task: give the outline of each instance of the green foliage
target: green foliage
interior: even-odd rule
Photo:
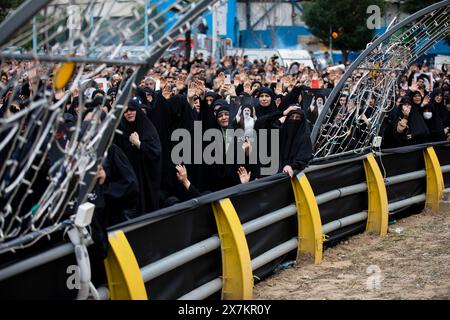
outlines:
[[[361,0],[357,1],[351,0],[337,0],[333,1],[325,0],[314,0],[303,4],[304,10],[304,14],[303,18],[313,35],[319,38],[324,44],[329,45],[330,33],[330,28],[339,35],[333,41],[333,48],[341,50],[344,56],[351,50],[359,51],[366,48],[366,44],[373,40],[373,30],[368,29],[367,24],[367,19],[371,16],[367,12],[367,8],[371,5],[378,5],[382,11],[384,3],[384,0]]]
[[[435,3],[440,2],[440,0],[403,0],[403,2],[400,7],[400,9],[404,12],[409,13],[411,14],[420,10]]]

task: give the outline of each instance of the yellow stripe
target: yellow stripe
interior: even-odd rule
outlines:
[[[322,225],[319,210],[315,196],[307,177],[303,174],[295,177],[291,180],[297,208],[298,220],[299,245],[297,255],[297,259],[299,259],[301,255],[307,254],[313,257],[315,264],[321,264],[323,253],[323,240],[324,236],[322,232]]]
[[[368,216],[367,220],[366,231],[373,232],[383,236],[387,234],[388,226],[388,219],[389,215],[387,194],[384,180],[379,167],[372,153],[368,155],[368,156],[364,161],[364,165],[366,177],[366,181],[368,190]]]
[[[251,260],[245,235],[241,223],[233,205],[229,198],[213,203],[212,205],[217,225],[220,239],[221,239],[223,279],[222,299],[227,300],[233,300],[252,299],[253,283],[253,277],[251,265]]]
[[[107,257],[104,261],[107,276],[110,295],[112,300],[148,300],[146,291],[139,267],[131,247],[125,235],[122,230],[120,230],[109,233],[108,238],[110,246]]]
[[[439,204],[443,194],[444,187],[443,176],[439,162],[437,156],[433,147],[429,147],[423,151],[424,155],[425,164],[426,172],[426,207],[432,211],[432,212],[436,212],[439,208]]]

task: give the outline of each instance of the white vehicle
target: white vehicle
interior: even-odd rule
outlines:
[[[238,48],[235,48],[227,50],[227,55],[243,54],[248,56],[249,60],[252,62],[255,60],[265,60],[269,59],[274,56],[278,56],[280,61],[282,65],[288,68],[292,63],[297,62],[304,65],[314,69],[314,65],[310,54],[307,50],[301,49],[254,49]]]
[[[234,48],[232,49],[228,49],[226,54],[232,56],[236,54],[239,55],[247,55],[249,60],[249,61],[253,62],[255,60],[265,60],[269,59],[275,55],[275,56],[279,56],[278,54],[278,50],[276,49],[256,49],[238,48]]]
[[[278,49],[278,54],[283,64],[286,68],[289,68],[292,63],[297,62],[304,65],[305,67],[309,67],[313,69],[315,68],[310,54],[307,50],[299,49]]]
[[[434,59],[435,66],[434,64],[434,66],[435,68],[440,70],[443,64],[445,64],[450,65],[450,56],[448,55],[437,55]]]

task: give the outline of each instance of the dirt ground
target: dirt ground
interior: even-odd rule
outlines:
[[[450,206],[446,205],[438,214],[432,214],[426,212],[399,220],[394,224],[389,225],[389,234],[383,238],[368,234],[361,234],[350,238],[331,248],[325,249],[322,264],[316,265],[303,261],[288,269],[283,270],[267,279],[255,285],[253,299],[279,300],[312,299],[318,300],[356,299],[450,299]]]

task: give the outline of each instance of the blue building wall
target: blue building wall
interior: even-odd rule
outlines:
[[[262,48],[260,47],[272,48],[276,47],[281,48],[297,47],[297,37],[310,35],[309,31],[306,27],[302,26],[271,26],[270,29],[264,30],[253,30],[255,31],[244,30],[240,31],[240,35],[239,46],[247,48]]]

